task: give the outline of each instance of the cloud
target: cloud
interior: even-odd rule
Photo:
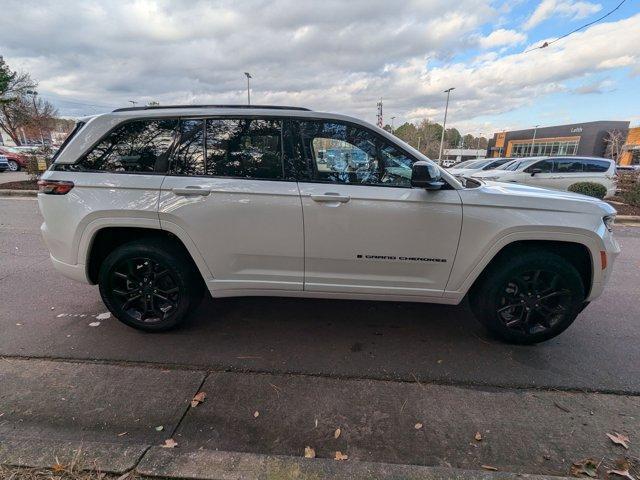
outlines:
[[[444,111],[445,89],[454,86],[449,111],[451,122],[470,125],[474,118],[503,113],[529,104],[544,95],[570,90],[564,83],[640,64],[640,14],[621,20],[595,25],[539,51],[505,55],[490,49],[525,42],[524,34],[502,28],[482,37],[480,33],[496,14],[491,0],[410,0],[391,2],[384,0],[322,0],[312,1],[286,0],[208,1],[134,0],[128,3],[88,0],[76,3],[70,0],[37,2],[3,0],[3,8],[13,14],[0,16],[0,50],[12,67],[27,70],[40,82],[39,93],[55,101],[64,115],[86,115],[128,105],[129,99],[142,103],[157,99],[161,104],[192,103],[245,103],[246,96],[244,71],[252,72],[252,101],[256,103],[301,105],[319,110],[340,112],[375,121],[376,102],[383,97],[386,117],[396,116],[396,123],[428,117],[440,120]]]
[[[609,79],[605,79],[603,80],[599,80],[583,84],[573,89],[572,93],[583,95],[592,94],[601,94],[613,91],[615,88],[615,82]]]
[[[584,18],[601,10],[603,6],[591,2],[570,0],[542,0],[538,6],[524,24],[524,28],[528,30],[536,26],[549,18],[555,16],[568,17],[574,20]]]
[[[524,42],[527,38],[525,34],[513,30],[499,29],[492,32],[487,36],[479,38],[478,42],[481,48],[486,49],[491,49],[496,47],[514,45]]]

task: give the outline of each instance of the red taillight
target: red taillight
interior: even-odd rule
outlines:
[[[74,187],[74,183],[70,181],[58,180],[39,180],[38,182],[39,192],[46,194],[59,195],[65,195]]]

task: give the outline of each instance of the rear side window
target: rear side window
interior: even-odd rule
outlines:
[[[584,166],[584,172],[588,172],[595,173],[597,172],[602,173],[608,171],[611,164],[610,162],[604,160],[586,159],[581,160]]]
[[[247,118],[245,119],[194,119],[182,120],[180,128],[180,138],[171,165],[171,173],[178,175],[187,175],[266,179],[283,179],[282,144],[282,121],[275,119],[263,119]]]
[[[78,166],[86,170],[117,172],[156,172],[156,163],[165,163],[168,156],[175,137],[175,133],[178,123],[177,119],[157,119],[153,120],[138,120],[124,123],[113,130],[78,162]]]
[[[530,173],[534,170],[538,170],[542,173],[550,173],[553,169],[553,160],[543,160],[534,163],[528,167],[524,170],[526,173]]]

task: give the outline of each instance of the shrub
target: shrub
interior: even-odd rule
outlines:
[[[579,182],[571,185],[568,189],[569,191],[601,199],[603,199],[607,192],[606,187],[598,183],[592,182]]]
[[[626,204],[640,207],[640,174],[636,173],[628,173],[619,176],[618,185],[619,193]]]

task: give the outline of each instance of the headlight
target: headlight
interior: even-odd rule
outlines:
[[[603,217],[603,222],[609,232],[611,232],[612,231],[615,220],[615,214],[610,214],[612,215],[607,215]]]

